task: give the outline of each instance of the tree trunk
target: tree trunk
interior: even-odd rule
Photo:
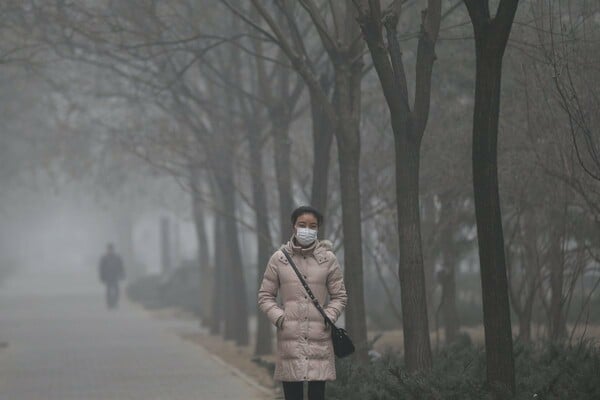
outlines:
[[[458,311],[456,305],[456,267],[456,258],[449,257],[445,262],[444,266],[445,270],[444,278],[442,281],[442,308],[445,338],[446,344],[451,344],[457,339],[460,329],[460,323]]]
[[[422,244],[422,239],[423,235],[420,231],[419,236],[421,239],[420,251],[423,262],[421,268],[424,274],[425,296],[425,300],[427,312],[426,314],[428,318],[428,327],[434,326],[435,312],[435,288],[436,284],[435,267],[435,263],[432,261],[428,263],[426,257],[423,253]]]
[[[362,70],[362,62],[356,62],[352,67],[345,63],[341,63],[335,67],[335,77],[336,91],[338,95],[337,112],[338,117],[336,130],[340,175],[342,214],[344,253],[344,271],[345,283],[348,294],[348,304],[346,310],[346,328],[357,346],[357,354],[360,359],[367,359],[367,338],[365,312],[363,278],[362,232],[360,188],[359,181],[360,155],[360,133],[359,129],[360,115],[360,86]]]
[[[207,236],[206,231],[206,223],[203,204],[200,195],[201,185],[198,171],[191,167],[191,178],[192,204],[197,243],[197,252],[200,282],[199,282],[201,293],[199,294],[200,300],[201,322],[204,327],[211,327],[212,293],[212,276],[213,272],[210,267],[210,261]]]
[[[441,227],[442,231],[440,240],[442,248],[443,268],[439,273],[440,278],[441,292],[442,290],[440,301],[444,327],[446,345],[454,342],[458,336],[460,328],[460,323],[456,301],[456,267],[460,260],[454,237],[456,226],[452,218],[453,212],[452,208],[454,203],[450,197],[456,195],[452,193],[440,196],[441,204],[441,210],[440,219],[437,225]]]
[[[399,250],[399,275],[401,286],[401,296],[403,320],[404,344],[406,364],[410,371],[418,371],[431,369],[432,363],[426,297],[425,278],[421,245],[421,231],[419,207],[419,168],[420,158],[419,154],[420,142],[414,140],[414,135],[405,135],[395,135],[396,151],[396,185],[398,220]]]
[[[316,208],[326,215],[328,205],[327,200],[329,172],[331,148],[335,122],[329,120],[320,103],[316,100],[316,96],[310,96],[313,131],[313,151],[314,157],[312,181],[311,200],[312,206]],[[325,238],[325,231],[324,227],[320,227],[319,232],[319,238]]]
[[[257,270],[257,283],[259,288],[262,281],[264,270],[268,262],[272,252],[271,235],[269,223],[268,207],[264,179],[261,150],[258,135],[257,128],[247,131],[251,159],[254,161],[251,164],[251,174],[253,185],[253,202],[255,212],[256,230],[258,247]],[[272,326],[266,315],[257,309],[257,327],[255,349],[254,351],[255,355],[263,355],[272,353]]]
[[[553,342],[560,342],[566,335],[566,326],[563,309],[564,299],[563,291],[564,283],[564,261],[561,246],[561,236],[556,232],[551,232],[550,247],[549,251],[551,255],[549,258],[550,272],[550,288],[551,292],[550,305],[550,322],[549,326],[550,340]]]
[[[272,134],[274,141],[275,170],[276,176],[279,200],[280,243],[286,243],[289,239],[291,235],[291,226],[290,215],[294,207],[292,194],[291,175],[291,143],[289,137],[289,119],[285,117],[287,110],[281,110],[271,113],[273,126]]]
[[[523,312],[518,315],[519,331],[518,338],[520,342],[527,343],[531,343],[531,320],[532,314],[531,310],[524,309]]]
[[[222,323],[225,319],[226,303],[228,296],[223,296],[227,291],[224,283],[226,274],[224,270],[225,264],[225,259],[224,255],[225,251],[223,229],[223,216],[218,213],[215,215],[214,230],[214,274],[212,295],[211,304],[211,325],[210,330],[211,334],[216,335],[222,333]],[[218,190],[215,190],[215,194],[218,198]]]
[[[494,18],[490,14],[489,0],[464,0],[474,29],[476,54],[476,73],[472,157],[474,194],[481,275],[483,312],[488,383],[497,394],[501,393],[498,386],[504,386],[514,394],[515,390],[515,376],[510,311],[504,243],[498,185],[497,160],[497,146],[501,85],[502,61],[518,5],[518,0],[500,0]]]
[[[311,64],[302,56],[296,53],[296,42],[292,43],[259,0],[253,0],[252,3],[276,37],[281,49],[290,60],[293,67],[299,74],[311,91],[311,95],[319,98],[318,104],[323,106],[323,111],[327,113],[331,121],[335,121],[335,131],[339,148],[339,159],[341,179],[342,217],[344,244],[345,275],[349,298],[346,314],[347,320],[347,327],[358,346],[357,352],[362,361],[367,359],[363,285],[359,173],[360,145],[359,125],[360,119],[360,84],[363,72],[362,56],[364,44],[357,40],[359,29],[351,0],[345,1],[342,33],[332,42],[325,29],[317,29],[322,41],[327,50],[330,60],[334,65],[336,104],[332,105],[330,100],[318,81]],[[321,20],[319,13],[312,2],[301,2],[313,23],[319,24]],[[334,13],[340,12],[340,2],[331,5]],[[292,17],[286,21],[292,26],[296,25]]]
[[[525,212],[523,216],[524,250],[523,266],[525,270],[526,287],[527,291],[523,303],[520,307],[513,307],[517,314],[519,321],[519,340],[525,343],[531,343],[531,327],[535,297],[540,279],[539,262],[537,259],[537,243],[538,231],[536,225],[534,210],[530,212]]]
[[[436,199],[433,195],[428,197],[419,199],[420,219],[421,233],[421,250],[423,261],[423,267],[425,279],[426,301],[428,320],[428,327],[435,326],[437,330],[437,317],[441,307],[436,307],[436,286],[442,284],[435,270],[436,262],[435,262],[439,255],[444,253],[443,243],[443,238],[439,238],[436,242],[434,238],[442,236],[438,234],[439,226],[443,223],[438,211]]]
[[[168,217],[161,217],[160,222],[160,239],[161,259],[161,263],[162,273],[165,274],[171,271],[172,267],[171,260],[171,247],[170,230],[170,226]]]
[[[235,340],[237,345],[243,346],[249,344],[248,319],[248,312],[245,279],[239,240],[236,204],[236,193],[234,169],[234,157],[230,147],[226,142],[220,145],[221,151],[216,151],[211,154],[212,170],[217,193],[217,200],[220,205],[218,219],[222,220],[222,229],[220,237],[214,239],[221,241],[219,247],[221,260],[214,268],[221,269],[221,290],[215,293],[215,302],[223,301],[225,305],[224,310],[225,317],[224,338],[228,340]]]
[[[226,291],[218,294],[218,298],[225,298],[227,303],[224,337],[227,340],[234,339],[237,345],[243,346],[249,344],[248,327],[248,313],[245,280],[239,241],[238,226],[236,215],[235,192],[233,173],[232,157],[229,155],[222,158],[220,164],[220,169],[217,173],[217,181],[221,194],[222,204],[222,210],[224,214],[223,238],[224,252],[224,270],[227,274]]]
[[[527,286],[527,291],[523,303],[520,307],[516,307],[513,300],[513,309],[518,318],[519,328],[518,339],[524,343],[531,343],[531,328],[533,312],[533,308],[537,286],[537,282],[528,280],[526,284]]]
[[[359,21],[373,60],[390,113],[395,142],[396,172],[396,196],[398,216],[399,260],[399,274],[401,289],[405,357],[408,370],[414,372],[431,369],[432,364],[424,265],[422,252],[419,195],[419,177],[420,145],[428,119],[430,102],[431,77],[435,55],[435,47],[440,23],[441,1],[429,1],[427,9],[422,12],[422,21],[417,53],[414,111],[410,110],[406,77],[397,32],[398,10],[390,7],[391,12],[383,16],[380,1],[370,1],[367,8],[360,7],[360,16]],[[387,32],[387,44],[383,39],[383,25]]]
[[[476,34],[476,79],[472,155],[475,205],[481,274],[483,311],[488,382],[492,385],[502,384],[514,394],[515,388],[514,362],[509,300],[502,223],[498,185],[497,162],[497,145],[503,48],[498,50],[498,39],[487,31]]]
[[[286,68],[279,66],[274,70],[274,76],[269,78],[263,57],[259,56],[256,60],[256,80],[258,92],[267,106],[268,115],[271,122],[271,134],[274,144],[274,162],[279,204],[279,243],[285,243],[290,238],[291,230],[290,216],[293,206],[291,174],[291,142],[289,136],[289,129],[292,122],[293,113],[300,91],[291,92],[289,76],[291,72]],[[257,54],[263,54],[263,48],[260,40],[251,40]],[[253,20],[257,20],[256,9],[252,6],[251,15]],[[285,59],[284,54],[280,52],[276,55],[284,63]],[[256,160],[263,159],[260,155],[260,149],[256,148],[257,156]],[[248,138],[257,142],[249,146],[258,146],[258,139]],[[259,224],[266,224],[266,219]],[[248,135],[254,135],[251,131]]]

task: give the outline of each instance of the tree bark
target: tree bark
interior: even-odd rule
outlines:
[[[294,38],[294,44],[259,0],[252,0],[253,5],[271,30],[281,49],[289,59],[293,67],[302,78],[310,91],[311,101],[316,100],[330,121],[335,121],[335,133],[339,148],[339,158],[341,179],[342,219],[344,239],[344,249],[345,275],[349,298],[346,313],[346,326],[357,346],[357,354],[361,360],[367,360],[366,335],[366,326],[364,308],[362,258],[359,173],[360,145],[359,125],[360,119],[360,84],[363,72],[362,53],[364,45],[355,39],[359,32],[355,14],[350,0],[334,2],[331,8],[335,14],[344,6],[344,25],[340,30],[340,37],[334,40],[327,30],[326,24],[316,3],[311,0],[306,0],[299,2],[316,26],[320,27],[317,31],[334,67],[336,102],[332,104],[301,47]],[[298,30],[289,12],[285,18],[294,32]],[[338,15],[332,15],[336,21]]]
[[[475,206],[481,271],[482,293],[488,382],[503,384],[514,393],[515,388],[511,325],[504,248],[504,241],[498,187],[497,164],[497,142],[501,71],[501,58],[487,50],[487,40],[481,40],[478,46],[473,138],[473,170]]]
[[[518,315],[519,323],[519,332],[518,337],[522,342],[531,343],[531,327],[535,297],[539,288],[540,274],[539,262],[537,259],[537,243],[538,231],[536,226],[534,210],[523,215],[524,249],[523,267],[525,268],[525,277],[526,281],[524,285],[527,291],[520,307],[512,307]],[[511,303],[515,306],[515,300]]]
[[[227,247],[223,250],[224,265],[215,266],[222,269],[226,272],[226,287],[224,292],[218,293],[219,298],[224,298],[226,303],[224,338],[228,340],[235,340],[237,345],[244,346],[249,343],[247,298],[245,281],[239,241],[238,226],[236,215],[236,207],[233,162],[233,155],[228,151],[224,151],[219,159],[215,160],[216,172],[216,181],[220,194],[223,217],[223,228],[222,245]]]
[[[223,218],[218,212],[215,216],[214,229],[214,274],[212,294],[211,305],[211,319],[210,334],[217,335],[222,333],[222,324],[225,319],[226,306],[229,296],[220,296],[220,294],[227,293],[225,283],[225,273],[224,269],[225,265],[225,259],[224,255],[225,251],[223,229]],[[218,197],[218,191],[214,194]]]
[[[256,82],[258,86],[258,91],[266,104],[271,123],[271,136],[274,142],[274,162],[276,170],[277,189],[279,198],[279,217],[280,243],[284,243],[290,237],[290,224],[288,216],[293,206],[291,182],[291,148],[289,136],[289,128],[292,121],[292,114],[299,95],[301,86],[297,85],[295,94],[290,94],[289,71],[279,66],[274,72],[277,78],[274,83],[268,78],[265,64],[261,57],[256,57]],[[256,221],[258,252],[257,257],[257,288],[261,285],[264,270],[272,252],[272,246],[266,190],[264,185],[263,160],[259,134],[260,130],[256,121],[256,115],[250,115],[250,110],[257,110],[253,107],[249,109],[241,103],[242,108],[246,110],[246,116],[247,136],[251,158],[251,173],[253,184],[253,199]],[[255,347],[255,355],[261,355],[272,353],[272,326],[266,315],[257,309],[257,337]],[[253,40],[253,44],[257,54],[263,54],[262,43],[258,40]],[[258,18],[253,7],[252,17],[254,21]],[[277,87],[280,96],[273,96],[275,91],[273,86]],[[279,58],[283,58],[283,54],[279,54]]]
[[[292,193],[291,170],[291,144],[289,136],[289,128],[290,120],[286,117],[290,111],[281,108],[270,113],[272,120],[273,127],[272,134],[274,141],[275,170],[277,183],[279,203],[280,241],[280,243],[286,243],[289,239],[291,235],[291,223],[289,217],[294,208]]]
[[[328,204],[327,199],[329,176],[330,157],[333,138],[333,123],[324,116],[320,106],[315,102],[311,100],[311,106],[313,125],[313,150],[314,154],[313,175],[313,179],[311,193],[311,205],[326,214]],[[322,228],[319,233],[323,236]]]
[[[197,242],[197,254],[200,280],[199,284],[201,293],[199,294],[200,298],[201,322],[204,327],[211,327],[212,303],[213,271],[211,267],[206,230],[206,222],[203,204],[200,194],[201,187],[199,174],[200,172],[196,169],[192,167],[190,169],[191,177],[192,205]]]
[[[550,239],[551,242],[549,251],[551,255],[549,258],[550,272],[550,289],[551,293],[550,302],[550,322],[549,326],[550,340],[555,343],[560,341],[565,338],[567,332],[563,309],[564,301],[563,286],[564,288],[564,262],[563,253],[561,247],[561,235],[556,232],[552,232]]]
[[[456,259],[450,256],[444,260],[445,273],[442,282],[442,306],[445,340],[446,344],[450,344],[457,340],[460,329],[460,321],[458,311],[456,305]]]
[[[275,79],[268,79],[267,70],[264,60],[260,57],[256,58],[256,74],[258,90],[266,105],[271,124],[271,135],[274,145],[274,162],[279,204],[279,243],[285,243],[290,238],[291,232],[289,215],[292,211],[293,203],[291,172],[291,142],[289,136],[289,129],[292,121],[293,110],[298,99],[300,85],[296,87],[294,93],[290,93],[289,71],[285,68],[278,66],[274,73]],[[254,39],[253,44],[257,54],[263,54],[262,43]],[[256,19],[255,11],[252,7],[252,16]],[[279,53],[278,58],[284,58],[283,54]]]
[[[518,315],[519,331],[518,338],[521,342],[526,343],[531,343],[531,326],[532,310],[523,309],[523,312]]]
[[[498,184],[497,161],[497,144],[501,86],[502,59],[519,0],[502,0],[495,18],[490,18],[488,1],[465,0],[474,27],[476,55],[476,72],[472,159],[474,193],[481,275],[483,312],[488,383],[497,394],[501,385],[515,394],[515,378],[510,311],[504,244]]]
[[[252,188],[255,216],[256,232],[258,245],[257,266],[257,283],[259,288],[262,281],[264,269],[268,263],[272,250],[271,235],[269,221],[267,198],[264,182],[264,177],[262,161],[262,155],[258,136],[259,132],[257,128],[250,125],[253,128],[247,131],[247,135],[252,162],[251,165]],[[255,348],[254,353],[258,356],[272,353],[272,326],[265,314],[257,310],[257,328]]]
[[[338,98],[336,104],[338,118],[335,131],[338,147],[338,156],[340,176],[344,254],[344,275],[348,296],[348,302],[346,310],[346,328],[357,347],[358,358],[367,359],[367,335],[365,315],[363,265],[361,205],[359,177],[360,163],[360,87],[362,76],[362,59],[353,63],[343,62],[335,66],[335,79],[336,91]]]
[[[419,201],[419,177],[420,147],[429,113],[432,68],[435,58],[435,45],[439,29],[441,9],[441,1],[429,1],[427,10],[423,12],[423,22],[417,50],[416,81],[414,112],[410,109],[407,85],[400,47],[397,36],[398,10],[383,15],[379,1],[370,1],[367,7],[359,6],[361,28],[373,60],[390,113],[395,142],[396,164],[396,195],[398,218],[399,262],[398,271],[401,289],[405,357],[408,370],[412,372],[429,370],[432,366],[432,357],[430,344],[426,287],[421,240],[420,206]],[[384,25],[387,33],[387,46],[383,38],[383,29]]]
[[[419,206],[419,167],[420,157],[419,153],[420,143],[413,141],[406,135],[395,135],[396,145],[396,186],[398,217],[399,247],[399,276],[401,284],[401,294],[406,365],[413,371],[427,370],[431,368],[432,360],[428,324],[425,279],[421,242],[421,236]]]
[[[161,259],[161,263],[162,273],[166,274],[170,272],[172,268],[171,259],[171,241],[170,222],[168,217],[160,217],[160,239]]]
[[[457,339],[460,327],[460,323],[456,300],[456,269],[459,259],[459,255],[457,251],[454,236],[455,225],[451,223],[450,219],[452,202],[443,195],[441,197],[441,216],[439,224],[442,228],[442,236],[440,240],[442,244],[443,270],[439,272],[442,291],[440,302],[443,320],[446,344],[450,344]]]
[[[335,121],[330,121],[322,106],[314,95],[310,94],[311,111],[312,121],[313,151],[314,157],[311,196],[311,205],[326,214],[328,205],[327,198],[329,178],[329,174],[331,147],[334,135]],[[320,227],[319,232],[319,238],[325,238],[325,227]],[[328,85],[322,77],[321,84],[325,92],[328,92]]]

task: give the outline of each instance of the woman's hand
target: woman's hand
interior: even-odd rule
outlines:
[[[276,322],[276,327],[280,329],[283,329],[284,321],[285,318],[283,314],[282,316],[279,317]]]

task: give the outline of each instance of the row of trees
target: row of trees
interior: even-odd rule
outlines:
[[[521,7],[522,19],[509,42],[518,1],[501,0],[493,10],[488,1],[468,1],[450,4],[429,0],[422,11],[419,1],[297,1],[204,2],[181,0],[165,3],[143,0],[130,2],[105,1],[87,4],[66,1],[17,7],[36,44],[67,65],[86,65],[94,76],[88,88],[68,86],[73,77],[54,76],[73,103],[102,99],[97,110],[90,110],[98,124],[122,148],[172,176],[189,190],[197,232],[204,309],[202,320],[214,332],[245,346],[250,340],[247,303],[273,249],[290,236],[289,213],[295,204],[310,202],[329,216],[321,235],[334,238],[337,248],[343,248],[344,272],[350,300],[346,314],[346,327],[359,346],[358,358],[366,359],[369,312],[385,300],[402,320],[407,368],[411,371],[429,370],[432,364],[430,332],[438,299],[448,342],[458,334],[456,273],[477,244],[481,274],[488,380],[514,390],[510,306],[519,319],[519,337],[529,341],[535,307],[546,309],[550,337],[558,340],[567,334],[566,315],[576,294],[591,300],[594,285],[584,294],[575,288],[597,265],[597,254],[598,144],[594,137],[596,96],[593,64],[598,10],[581,1],[526,1]],[[257,355],[271,352],[271,328],[267,320],[259,314],[255,348]],[[239,240],[250,231],[257,246],[243,245]],[[515,48],[503,65],[506,45]],[[508,79],[501,96],[503,66]],[[366,297],[364,289],[385,288]],[[472,167],[465,161],[472,143]],[[442,290],[436,298],[436,273]],[[398,264],[397,272],[379,267]],[[257,256],[249,266],[247,254]]]

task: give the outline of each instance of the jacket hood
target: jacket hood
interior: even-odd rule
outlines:
[[[325,251],[333,251],[333,245],[331,241],[327,240],[321,240],[323,241],[319,241],[316,247]]]

